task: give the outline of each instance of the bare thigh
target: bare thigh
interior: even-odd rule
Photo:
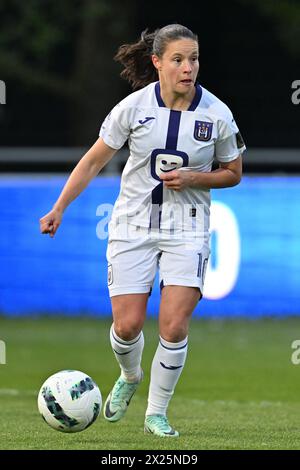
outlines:
[[[114,329],[117,335],[122,339],[129,341],[137,337],[143,327],[145,321],[148,298],[149,298],[149,293],[143,293],[141,294],[124,294],[111,297],[112,310],[114,325]]]
[[[162,290],[159,318],[159,327],[160,335],[167,341],[174,342],[178,342],[186,338],[188,332],[189,322],[192,314],[201,296],[200,290],[194,287],[190,287],[173,285],[167,285]]]

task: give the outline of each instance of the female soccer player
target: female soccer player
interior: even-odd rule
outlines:
[[[147,303],[157,268],[160,274],[161,296],[159,315],[159,343],[152,363],[148,402],[145,419],[145,431],[160,436],[176,437],[180,434],[170,426],[166,414],[168,405],[184,366],[187,353],[189,320],[195,307],[202,296],[205,273],[209,255],[209,221],[210,189],[235,186],[240,182],[242,171],[241,155],[245,147],[236,124],[228,107],[215,96],[197,83],[198,67],[198,37],[183,25],[172,24],[150,33],[145,31],[138,42],[121,46],[115,58],[125,66],[121,74],[136,90],[114,107],[101,126],[99,138],[75,167],[52,210],[40,219],[41,232],[54,236],[62,219],[63,212],[128,139],[130,154],[122,176],[120,193],[115,205],[109,227],[109,238],[107,251],[108,267],[108,286],[112,304],[113,322],[110,333],[111,346],[122,371],[104,405],[104,417],[111,422],[116,422],[124,416],[131,399],[143,377],[141,361],[144,344],[142,328],[145,320]],[[219,164],[218,169],[211,171],[214,157]]]

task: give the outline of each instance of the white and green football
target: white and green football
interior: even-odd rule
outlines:
[[[101,411],[102,403],[101,393],[96,383],[86,374],[80,371],[72,370],[63,370],[49,377],[42,385],[38,395],[38,409],[47,424],[56,430],[63,432],[72,433],[82,431],[91,425],[96,419]]]

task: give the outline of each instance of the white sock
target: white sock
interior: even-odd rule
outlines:
[[[121,370],[121,376],[128,382],[136,382],[140,380],[142,372],[141,369],[141,361],[144,344],[144,337],[142,332],[135,338],[129,341],[125,341],[117,336],[112,325],[110,331],[110,337],[111,345],[118,363],[119,363]]]
[[[146,416],[156,414],[166,415],[167,408],[170,400],[174,392],[174,390],[184,366],[187,353],[187,338],[177,343],[166,342],[161,336],[152,364],[148,401],[148,406],[146,412]]]

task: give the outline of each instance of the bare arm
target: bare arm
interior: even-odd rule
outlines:
[[[237,185],[241,181],[242,173],[242,158],[240,155],[238,158],[230,162],[226,163],[220,163],[219,168],[211,172],[205,173],[193,173],[191,183],[191,187],[203,187],[208,189],[212,188],[222,188],[231,187]]]
[[[167,188],[179,191],[186,187],[203,188],[207,189],[231,187],[236,185],[240,182],[242,174],[242,157],[240,156],[236,159],[227,163],[220,163],[219,168],[211,172],[190,172],[177,170],[161,175],[161,179],[164,181]]]
[[[59,197],[50,212],[40,219],[40,227],[41,233],[47,234],[48,232],[52,238],[53,237],[59,225],[60,225],[63,213],[67,206],[86,188],[90,181],[94,178],[113,156],[117,150],[112,148],[105,144],[102,138],[99,138],[95,143],[80,160],[70,175]]]
[[[63,212],[70,203],[86,188],[89,183],[110,160],[117,151],[105,144],[101,137],[95,143],[80,160],[70,175],[58,199],[54,205],[55,208]]]

